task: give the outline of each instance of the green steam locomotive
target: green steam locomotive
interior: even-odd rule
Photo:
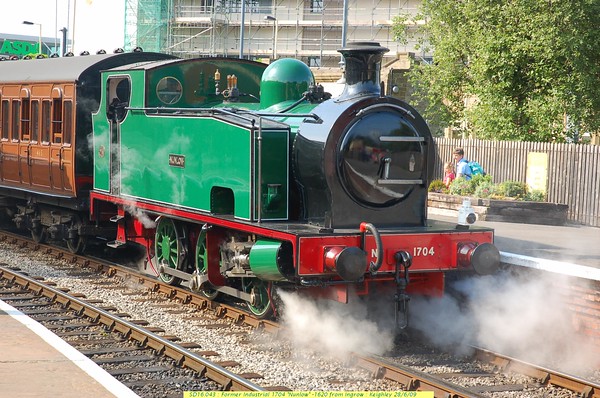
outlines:
[[[343,94],[333,98],[316,82],[310,69],[297,59],[280,59],[269,65],[240,59],[218,58],[178,59],[149,55],[103,69],[87,67],[100,83],[76,99],[76,109],[83,109],[87,99],[94,99],[88,133],[85,119],[77,120],[78,155],[90,165],[91,184],[65,196],[85,202],[81,207],[65,209],[58,205],[31,206],[43,202],[44,193],[28,187],[27,202],[12,213],[39,239],[47,235],[68,241],[73,251],[83,250],[87,237],[102,235],[110,238],[108,245],[117,248],[132,242],[146,246],[148,268],[168,284],[184,283],[211,299],[224,294],[243,301],[256,316],[267,317],[276,312],[273,287],[295,289],[344,302],[352,295],[386,297],[395,305],[399,325],[405,325],[410,294],[443,295],[446,273],[469,270],[488,275],[499,266],[499,252],[493,245],[493,230],[435,222],[427,219],[427,192],[434,152],[432,136],[420,113],[404,102],[385,95],[379,68],[386,49],[374,42],[356,42],[340,50],[345,62]],[[44,216],[50,207],[53,217]]]

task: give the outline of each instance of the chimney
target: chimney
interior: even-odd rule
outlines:
[[[383,54],[390,50],[381,46],[376,42],[349,42],[346,47],[338,50],[344,58],[345,64],[345,70],[344,74],[346,82],[344,90],[340,97],[341,98],[358,95],[372,94],[373,95],[379,95],[381,91],[380,84],[380,71]]]

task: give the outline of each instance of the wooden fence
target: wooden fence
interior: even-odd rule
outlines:
[[[465,152],[465,159],[478,161],[493,178],[494,183],[498,183],[508,180],[526,182],[527,166],[527,157],[530,152],[546,153],[548,157],[547,198],[549,202],[569,205],[568,218],[570,222],[600,227],[600,146],[590,145],[561,144],[530,142],[492,141],[461,139],[435,138],[436,150],[436,155],[433,178],[440,180],[443,176],[443,163],[453,160],[452,151],[457,147],[462,147]]]

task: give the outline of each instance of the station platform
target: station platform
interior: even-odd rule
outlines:
[[[8,304],[0,300],[0,375],[0,398],[31,397],[54,397],[69,398],[92,397],[99,398],[122,397],[139,397],[88,358],[79,352],[41,325]]]
[[[566,271],[579,267],[594,269],[588,270],[588,274],[576,275],[593,279],[600,280],[600,228],[578,225],[551,226],[547,225],[499,222],[478,221],[473,225],[494,228],[495,244],[500,251],[503,258],[515,258],[522,257],[526,259],[535,259],[539,264],[544,260],[553,267],[564,267]],[[444,221],[456,223],[458,218],[448,215],[438,214],[430,207],[429,218]]]

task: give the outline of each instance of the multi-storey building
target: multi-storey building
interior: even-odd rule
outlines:
[[[400,44],[394,37],[392,30],[393,17],[401,15],[410,16],[417,14],[418,0],[189,0],[126,0],[126,42],[130,47],[141,46],[146,51],[160,51],[183,57],[216,56],[241,57],[251,59],[270,59],[284,57],[300,58],[312,67],[337,67],[341,57],[337,51],[345,41],[376,41],[389,48],[388,59],[414,50],[414,43]]]

